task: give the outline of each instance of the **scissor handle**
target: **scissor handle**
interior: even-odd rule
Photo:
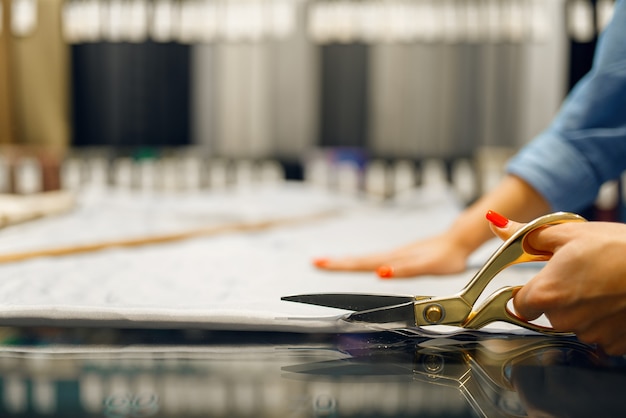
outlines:
[[[565,332],[557,331],[553,328],[531,323],[518,315],[509,309],[508,303],[523,286],[508,286],[502,288],[495,292],[483,303],[479,309],[470,313],[462,326],[469,329],[478,329],[494,322],[506,322],[545,334],[556,335],[572,335],[572,332]]]
[[[577,214],[565,212],[558,212],[546,215],[535,219],[524,226],[503,243],[476,274],[459,294],[461,298],[465,300],[469,306],[473,306],[493,278],[502,270],[511,265],[519,263],[535,261],[545,261],[551,258],[552,254],[538,251],[529,246],[526,241],[527,236],[532,232],[542,227],[569,222],[584,222],[586,219]]]

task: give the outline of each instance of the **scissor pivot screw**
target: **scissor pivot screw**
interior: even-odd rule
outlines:
[[[438,355],[430,354],[425,357],[422,364],[425,371],[431,374],[439,374],[443,369],[444,365],[444,361],[442,357]]]
[[[426,321],[432,324],[437,324],[443,319],[444,315],[444,311],[442,306],[437,304],[431,304],[426,307],[424,311],[424,317]]]

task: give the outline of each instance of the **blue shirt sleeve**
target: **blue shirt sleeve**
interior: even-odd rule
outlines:
[[[572,90],[562,105],[558,114],[549,127],[519,152],[507,165],[507,172],[523,179],[538,191],[549,203],[553,210],[578,211],[587,207],[594,201],[601,185],[609,180],[618,178],[626,168],[626,0],[618,0],[615,6],[613,19],[599,38],[592,69]]]

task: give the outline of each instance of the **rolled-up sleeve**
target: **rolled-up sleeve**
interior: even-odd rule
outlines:
[[[521,178],[537,190],[549,203],[553,210],[577,211],[589,206],[594,200],[601,185],[609,180],[618,178],[626,167],[626,0],[619,0],[616,4],[613,19],[599,40],[592,70],[578,83],[565,100],[557,116],[549,128],[524,147],[507,165],[507,172]]]

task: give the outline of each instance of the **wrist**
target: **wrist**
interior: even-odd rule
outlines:
[[[468,256],[489,240],[495,237],[489,227],[488,221],[485,218],[484,213],[479,216],[474,213],[464,213],[458,217],[448,230],[444,233],[449,241],[453,243],[456,248],[463,252]]]

